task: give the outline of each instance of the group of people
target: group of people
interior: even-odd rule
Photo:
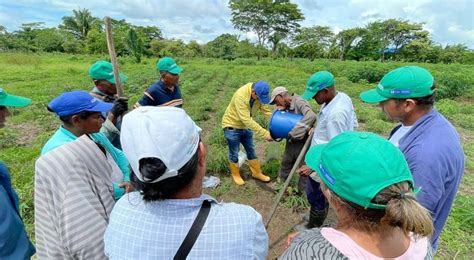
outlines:
[[[89,73],[95,85],[91,92],[71,91],[63,93],[49,103],[47,109],[58,116],[61,124],[44,146],[35,165],[35,181],[34,186],[36,254],[38,259],[195,259],[265,259],[268,255],[269,240],[260,214],[251,207],[234,203],[223,203],[203,193],[202,182],[206,172],[206,149],[200,137],[201,130],[182,108],[183,103],[179,83],[179,76],[182,70],[171,57],[164,57],[156,63],[161,78],[146,90],[132,111],[128,111],[128,98],[117,97],[112,65],[105,61],[99,61],[90,66]],[[357,118],[350,96],[336,90],[335,77],[329,71],[319,71],[309,77],[305,92],[300,96],[279,85],[270,92],[270,85],[265,80],[246,84],[235,92],[222,118],[223,133],[228,143],[230,176],[237,185],[246,185],[239,168],[238,155],[241,143],[246,153],[252,178],[268,183],[272,179],[263,173],[255,151],[253,134],[267,141],[274,141],[271,133],[252,118],[260,110],[268,120],[272,114],[269,105],[275,105],[274,109],[301,115],[301,119],[288,134],[278,179],[285,180],[309,137],[311,146],[297,172],[300,176],[299,189],[305,191],[311,206],[304,225],[295,226],[298,232],[289,236],[287,249],[280,259],[365,258],[431,259],[436,250],[439,237],[449,215],[464,169],[464,155],[456,129],[433,107],[436,83],[428,70],[415,66],[406,66],[388,72],[374,89],[361,93],[360,97],[365,103],[378,104],[389,118],[402,123],[390,133],[388,140],[372,133],[355,131],[358,126]],[[35,253],[35,249],[26,234],[19,212],[18,199],[12,187],[7,168],[0,163],[0,221],[0,259],[27,259]],[[25,107],[31,103],[30,99],[12,95],[0,89],[0,128],[9,114],[8,107]],[[330,205],[338,216],[335,227],[323,227]],[[321,107],[316,114],[309,103],[312,98]],[[127,81],[127,75],[120,74],[121,81]]]

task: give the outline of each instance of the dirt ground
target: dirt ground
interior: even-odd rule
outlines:
[[[238,186],[233,183],[230,177],[220,177],[222,182],[220,188],[221,192],[215,196],[219,201],[240,203],[251,206],[261,214],[265,223],[269,216],[271,209],[276,198],[277,194],[273,189],[273,183],[266,184],[256,180],[252,179],[249,175],[248,169],[244,166],[241,170],[241,174],[245,181],[245,186]],[[299,224],[303,223],[302,216],[307,211],[299,209],[299,211],[285,207],[281,202],[267,229],[269,237],[269,250],[268,259],[275,259],[283,253],[286,247],[286,242],[288,234],[294,232],[294,227]],[[324,225],[333,225],[335,217],[331,210]],[[212,194],[212,190],[208,189],[204,193]]]

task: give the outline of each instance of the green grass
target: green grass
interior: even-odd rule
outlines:
[[[249,201],[259,189],[245,187],[238,191],[229,176],[227,164],[227,147],[220,124],[223,113],[234,91],[245,83],[263,79],[268,81],[273,87],[281,85],[298,94],[302,94],[308,76],[318,70],[329,70],[335,74],[337,89],[352,96],[360,125],[360,129],[374,132],[386,136],[395,124],[391,122],[374,106],[363,104],[358,98],[359,93],[374,86],[376,80],[386,71],[405,64],[397,62],[393,63],[317,60],[313,62],[298,59],[291,62],[284,60],[267,60],[239,59],[232,61],[209,59],[178,59],[178,63],[185,69],[180,79],[184,98],[184,108],[190,115],[204,130],[203,140],[206,144],[208,173],[221,177],[222,184],[216,189],[210,191],[213,196],[220,197],[230,192],[235,195],[235,201]],[[87,74],[88,67],[94,62],[106,57],[81,55],[36,54],[0,53],[0,86],[12,93],[33,98],[33,103],[29,108],[12,110],[13,116],[9,118],[7,128],[0,129],[0,157],[8,166],[12,174],[13,184],[21,199],[21,212],[29,234],[34,238],[34,224],[33,185],[34,165],[42,146],[61,122],[46,110],[47,103],[63,91],[75,89],[90,90],[93,84]],[[436,106],[456,127],[460,133],[466,156],[466,169],[454,207],[442,235],[438,254],[438,258],[451,258],[455,256],[461,259],[472,258],[474,250],[474,175],[474,66],[465,65],[419,64],[430,70],[436,78],[440,78],[443,95],[451,98],[438,101]],[[154,66],[155,59],[145,59],[139,64],[132,63],[127,59],[120,59],[121,70],[130,77],[125,86],[125,92],[130,98],[130,105],[136,102],[148,86],[159,78]],[[263,143],[263,147],[269,147],[263,153],[268,161],[263,166],[264,171],[276,179],[279,163],[279,158],[285,145]],[[306,207],[304,198],[291,193],[282,204],[288,207]],[[320,109],[315,103],[311,102],[315,110]],[[262,142],[257,137],[257,141],[262,148]],[[292,181],[293,190],[297,181]]]

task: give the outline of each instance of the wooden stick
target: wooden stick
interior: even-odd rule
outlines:
[[[105,29],[108,49],[111,61],[113,67],[113,71],[116,84],[117,96],[122,98],[123,94],[123,90],[120,79],[118,66],[116,56],[113,39],[111,20],[109,16],[104,18],[105,24]]]
[[[306,153],[310,145],[314,132],[313,131],[308,137],[298,157],[291,170],[289,175],[286,180],[284,184],[284,186],[280,191],[277,197],[277,199],[273,205],[268,218],[265,223],[265,228],[268,228],[268,226],[276,210],[283,195],[286,191],[293,176],[295,172]]]

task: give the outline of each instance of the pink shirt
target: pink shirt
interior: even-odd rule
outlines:
[[[321,233],[326,240],[327,240],[343,254],[350,259],[366,259],[375,260],[384,259],[373,254],[369,252],[360,246],[344,233],[339,231],[332,228],[322,228]],[[424,237],[416,239],[412,236],[410,236],[410,245],[406,252],[399,256],[392,259],[401,260],[424,259],[428,252],[428,239]]]

